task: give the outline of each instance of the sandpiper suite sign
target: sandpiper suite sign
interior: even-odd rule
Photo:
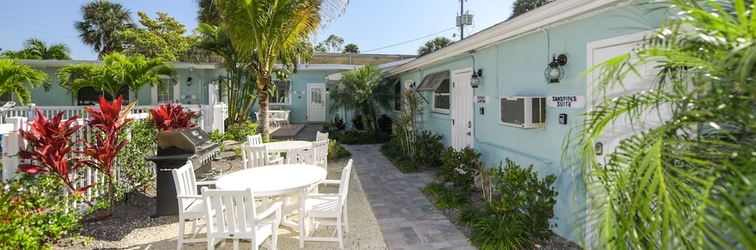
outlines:
[[[585,108],[585,97],[581,95],[555,95],[553,96],[547,96],[546,103],[548,107],[565,108]]]

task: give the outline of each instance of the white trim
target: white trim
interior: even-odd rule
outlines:
[[[609,47],[632,43],[641,43],[646,36],[651,34],[656,30],[648,30],[635,33],[614,37],[590,42],[586,43],[586,69],[589,69],[593,67],[595,63],[601,63],[599,62],[594,62],[593,55],[594,50]],[[594,104],[592,99],[594,87],[593,81],[598,78],[599,70],[593,70],[587,75],[586,98],[586,110],[590,110],[593,108]]]
[[[289,85],[288,94],[285,98],[286,102],[270,102],[269,100],[269,105],[272,106],[285,106],[292,105],[293,80],[289,79],[285,79],[283,80],[273,79],[275,85],[275,81],[289,81]],[[275,97],[279,99],[280,99],[280,96]]]
[[[150,87],[151,93],[151,105],[159,105],[166,102],[159,102],[158,99],[158,86],[152,86]],[[173,87],[173,100],[170,102],[173,103],[178,100],[180,103],[180,83],[176,83]],[[171,78],[163,77],[161,77],[161,85],[163,80],[172,80]]]
[[[510,20],[499,23],[495,25],[455,43],[403,65],[399,66],[388,71],[388,75],[392,76],[425,67],[479,50],[516,37],[567,22],[572,22],[584,19],[631,4],[635,0],[561,0],[548,3],[541,7]]]

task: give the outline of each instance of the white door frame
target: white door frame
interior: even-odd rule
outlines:
[[[467,146],[474,149],[474,112],[473,97],[474,93],[470,84],[470,78],[473,68],[463,68],[452,71],[450,75],[450,82],[452,85],[450,89],[450,116],[452,121],[451,132],[451,141],[452,147],[459,150]]]
[[[327,118],[327,104],[326,83],[308,83],[307,86],[307,100],[306,98],[307,104],[306,103],[307,120],[309,122],[326,122]],[[316,110],[311,110],[311,100],[312,94],[310,89],[317,88],[323,89],[322,90],[323,97],[322,95],[323,104],[322,119],[313,119],[310,114]]]
[[[643,31],[641,32],[619,36],[587,43],[587,63],[586,68],[589,69],[602,62],[602,61],[594,61],[595,52],[602,49],[619,46],[633,44],[637,44],[643,41],[644,37],[652,33],[652,31]],[[594,70],[589,73],[586,79],[587,83],[587,92],[586,111],[590,111],[601,102],[604,98],[596,98],[595,87],[593,82],[600,77],[600,70]],[[587,217],[588,213],[591,209],[590,204],[586,203],[585,218],[591,221],[586,221],[585,227],[584,240],[585,244],[583,247],[587,249],[595,249],[598,247],[594,244],[598,241],[598,236],[593,233],[597,222]],[[603,151],[604,153],[602,157],[609,153],[614,151],[614,148],[609,149],[604,144]],[[586,197],[591,196],[588,193]],[[590,171],[589,167],[586,171]]]
[[[158,91],[159,86],[155,86],[150,88],[151,90],[151,105],[160,105],[161,103],[157,101]],[[179,104],[180,102],[180,83],[175,83],[173,86],[173,98],[171,102],[172,103],[173,103],[178,100]],[[170,78],[164,78],[160,81],[165,80]]]

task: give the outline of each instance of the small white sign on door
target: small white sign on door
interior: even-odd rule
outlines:
[[[548,107],[563,108],[585,108],[585,97],[581,95],[553,95],[551,96],[547,96],[546,103]]]

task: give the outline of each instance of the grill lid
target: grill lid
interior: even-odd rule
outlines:
[[[159,149],[167,149],[173,147],[184,151],[188,153],[195,153],[202,150],[203,146],[199,146],[206,143],[211,140],[210,136],[204,131],[198,127],[194,127],[192,128],[181,128],[160,132],[158,135],[157,142]]]

